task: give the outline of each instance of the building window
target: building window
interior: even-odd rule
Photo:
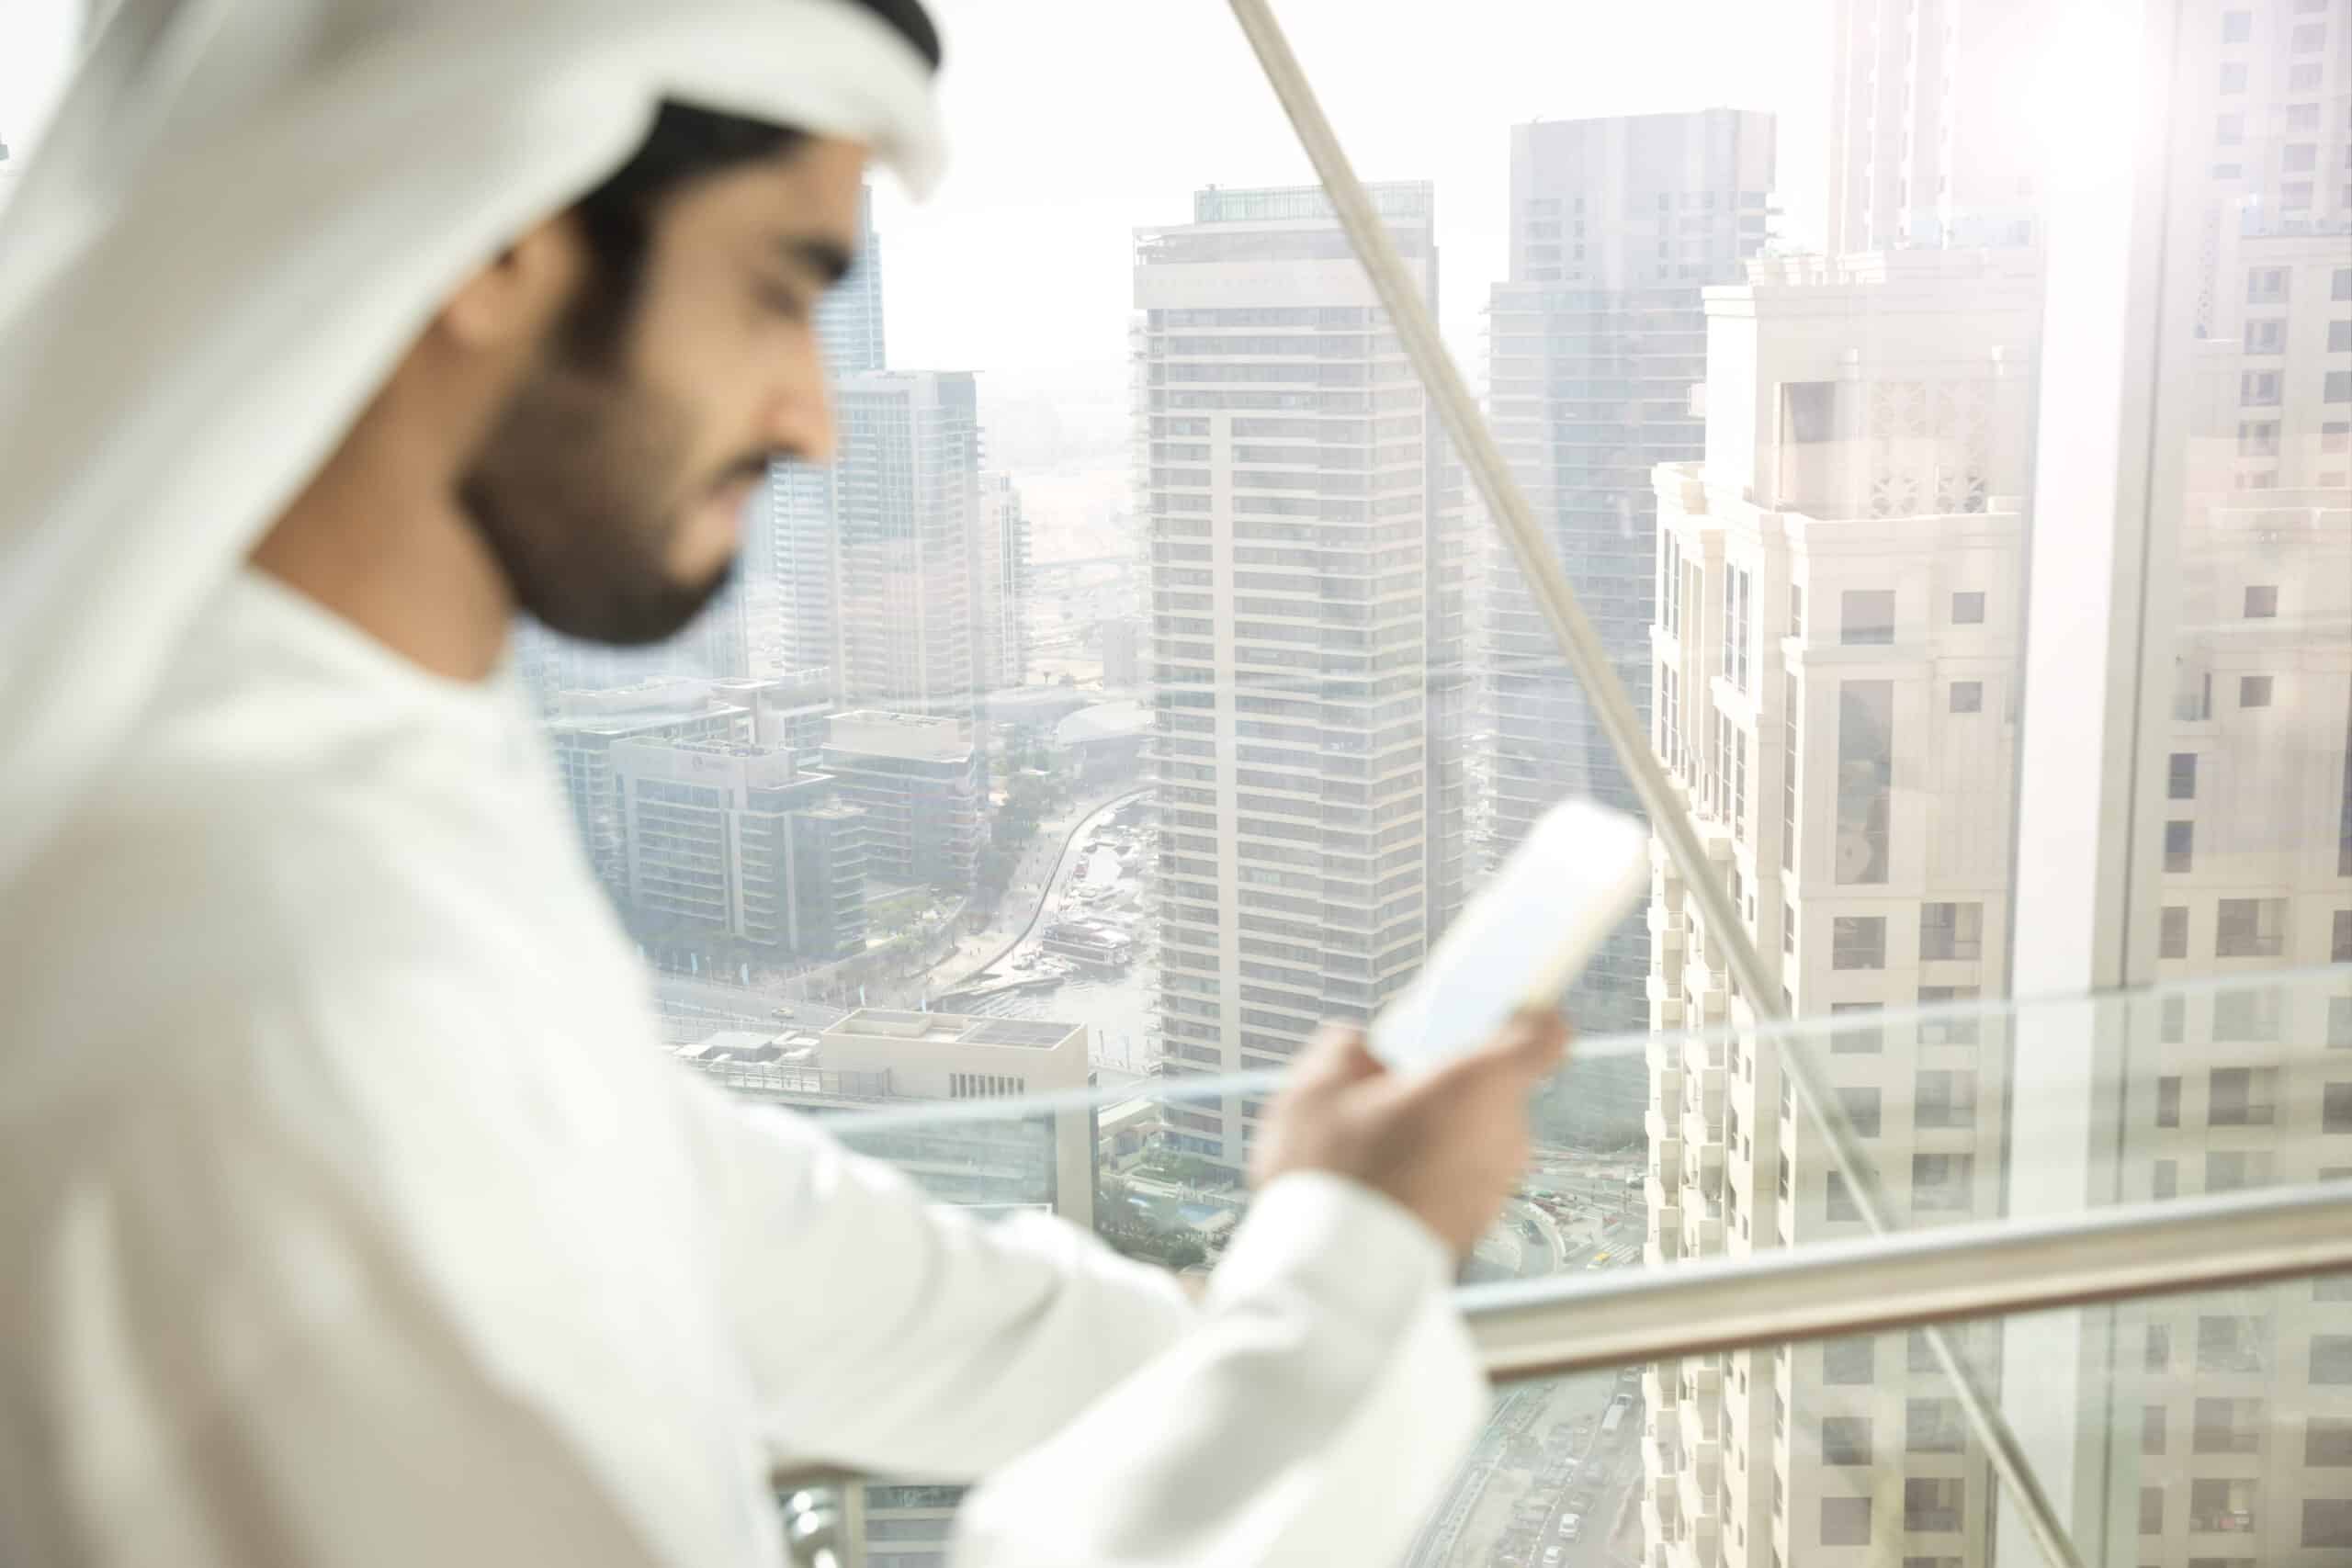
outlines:
[[[2331,1386],[2352,1384],[2352,1336],[2321,1335],[2312,1338],[2310,1382]]]
[[[2314,1415],[2307,1419],[2303,1463],[2310,1468],[2352,1468],[2352,1417],[2332,1417]]]
[[[2300,62],[2290,65],[2288,75],[2288,90],[2294,93],[2317,92],[2322,88],[2323,73],[2319,62]]]
[[[2328,998],[2325,1040],[2325,1047],[2335,1049],[2352,1049],[2352,997]]]
[[[2303,1502],[2301,1545],[2305,1548],[2352,1548],[2352,1500],[2335,1499],[2307,1499]]]
[[[1894,642],[1894,593],[1891,591],[1845,591],[1841,597],[1840,644],[1854,646],[1887,646]]]
[[[1860,1222],[1861,1213],[1841,1175],[1833,1171],[1826,1176],[1826,1218],[1832,1222]]]
[[[1882,1129],[1882,1091],[1875,1088],[1848,1086],[1837,1089],[1840,1102],[1858,1136],[1871,1139],[1879,1136]]]
[[[2238,454],[2243,457],[2270,457],[2278,455],[2279,424],[2276,420],[2262,421],[2241,421],[2238,425]]]
[[[2163,1159],[2154,1162],[2152,1170],[2152,1197],[2158,1201],[2169,1200],[2177,1196],[2177,1160]]]
[[[2329,963],[2352,963],[2352,909],[2333,911]]]
[[[2266,1325],[2262,1319],[2228,1315],[2209,1315],[2198,1317],[2197,1370],[2201,1372],[2248,1375],[2262,1374],[2267,1362]]]
[[[2215,1068],[2209,1071],[2208,1124],[2214,1126],[2269,1125],[2275,1122],[2275,1077],[2270,1069],[2233,1068]]]
[[[2274,985],[2245,987],[2223,993],[2214,999],[2212,1034],[2217,1043],[2276,1043],[2279,1034],[2281,993]]]
[[[2323,401],[2328,403],[2352,403],[2352,370],[2342,371],[2331,370],[2324,373],[2324,380]]]
[[[1884,1030],[1883,1025],[1874,1024],[1867,1026],[1842,1026],[1834,1030],[1831,1036],[1831,1051],[1833,1055],[1880,1054],[1884,1049]],[[1832,1017],[1881,1011],[1882,1005],[1874,1002],[1832,1003]]]
[[[1866,1497],[1824,1497],[1821,1504],[1820,1540],[1824,1546],[1868,1545],[1871,1540],[1871,1500]]]
[[[1905,1527],[1907,1531],[1929,1533],[1955,1532],[1961,1529],[1965,1483],[1959,1478],[1915,1478],[1905,1481]]]
[[[1957,1129],[1973,1126],[1976,1111],[1976,1076],[1971,1071],[1928,1070],[1917,1073],[1914,1085],[1914,1120],[1917,1127],[1932,1129]]]
[[[2163,1493],[2161,1487],[2143,1487],[2140,1492],[2139,1531],[2143,1536],[2160,1535],[2163,1529]]]
[[[1797,919],[1793,908],[1784,903],[1782,912],[1783,923],[1781,946],[1784,953],[1793,953],[1796,949]]]
[[[2194,833],[2193,821],[2167,821],[2165,826],[2164,870],[2168,873],[2185,873],[2192,870]]]
[[[1874,1340],[1868,1337],[1826,1340],[1823,1348],[1823,1380],[1826,1384],[1847,1386],[1867,1386],[1874,1382]]]
[[[2252,1454],[2259,1452],[2264,1406],[2258,1398],[2198,1398],[2192,1409],[2192,1451],[2199,1454]]]
[[[1835,881],[1841,885],[1885,884],[1889,878],[1889,832],[1892,795],[1892,682],[1859,681],[1840,683]]]
[[[2230,63],[2220,66],[2219,94],[2225,96],[2240,94],[2246,91],[2248,69],[2245,63]]]
[[[1965,1435],[1958,1400],[1940,1398],[1913,1398],[1906,1401],[1906,1451],[1917,1453],[1959,1453],[1965,1450]]]
[[[2194,1479],[2190,1483],[2189,1528],[2192,1532],[2253,1533],[2255,1527],[2255,1483],[2248,1480]]]
[[[2246,117],[2242,113],[2228,113],[2216,116],[2214,141],[2215,146],[2231,147],[2244,145]]]
[[[1914,1213],[1964,1213],[1971,1207],[1973,1159],[1972,1155],[1921,1154],[1912,1156],[1912,1206]]]
[[[2147,1327],[2143,1353],[2143,1370],[2152,1372],[2163,1372],[2168,1369],[2170,1335],[2168,1325],[2152,1325]]]
[[[2219,903],[2216,948],[2217,957],[2278,957],[2283,951],[2287,900],[2283,898],[2255,899],[2225,898]]]
[[[2196,753],[2171,753],[2168,761],[2167,798],[2175,800],[2195,800],[2197,788],[2198,759]]]
[[[1800,766],[1799,728],[1800,689],[1794,675],[1784,675],[1783,832],[1781,859],[1784,870],[1793,872],[1796,855]]]
[[[2327,352],[2334,353],[2352,352],[2352,319],[2328,322]]]
[[[2333,271],[2331,280],[2331,299],[2335,301],[2352,300],[2352,267],[2339,267]]]
[[[1977,960],[1982,957],[1983,903],[1931,902],[1922,904],[1920,917],[1920,955],[1923,960],[1943,959]]]
[[[2325,28],[2324,24],[2307,24],[2295,26],[2290,33],[2290,49],[2292,53],[2309,53],[2319,52],[2324,49]]]
[[[2166,1413],[2162,1404],[2143,1404],[2140,1450],[2142,1455],[2163,1455],[2166,1449]]]
[[[1886,918],[1882,916],[1838,916],[1832,919],[1832,968],[1839,970],[1878,970],[1885,968]]]
[[[1871,1421],[1866,1417],[1825,1417],[1821,1425],[1822,1461],[1825,1466],[1866,1466],[1871,1463]]]
[[[2281,402],[2282,379],[2280,373],[2275,370],[2251,370],[2241,373],[2241,405],[2255,407],[2276,407]]]
[[[1751,586],[1750,572],[1733,567],[1726,573],[1724,598],[1724,626],[1723,672],[1734,688],[1745,694],[1747,690],[1748,645]]]
[[[1983,683],[1978,681],[1955,681],[1951,685],[1949,702],[1950,711],[1955,714],[1973,714],[1983,711]]]
[[[1979,625],[1984,622],[1986,595],[1981,591],[1955,592],[1952,597],[1951,620],[1956,625]]]
[[[2156,1104],[2154,1124],[2159,1128],[2177,1128],[2180,1123],[2181,1078],[2176,1075],[2159,1077],[2156,1085]]]
[[[2182,959],[2188,957],[2188,909],[2183,906],[2168,906],[2161,909],[2160,921],[2159,958]]]
[[[2245,43],[2251,40],[2253,17],[2251,11],[2224,12],[2222,17],[2222,41],[2225,45]]]
[[[2284,354],[2285,349],[2285,321],[2278,318],[2249,320],[2245,325],[2244,348],[2246,354],[2271,355]]]
[[[2273,677],[2267,675],[2249,675],[2239,678],[2239,707],[2244,708],[2267,708],[2272,705]]]
[[[1791,637],[1802,637],[1804,634],[1804,591],[1800,585],[1791,585],[1788,633]]]
[[[2323,1088],[2322,1132],[2328,1134],[2352,1133],[2352,1082],[2325,1084]]]

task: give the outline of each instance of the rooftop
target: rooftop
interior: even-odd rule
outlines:
[[[969,756],[975,747],[967,725],[953,718],[862,708],[834,715],[829,722],[827,747],[840,751],[927,761],[956,761]]]
[[[1193,221],[1197,223],[1298,220],[1337,220],[1327,194],[1320,186],[1221,188],[1213,186],[1194,193]],[[1432,215],[1434,197],[1431,181],[1371,183],[1365,187],[1379,216],[1394,220],[1428,220]]]
[[[979,1045],[1049,1049],[1059,1045],[1083,1028],[1079,1024],[1033,1021],[931,1012],[867,1009],[854,1013],[828,1029],[828,1034],[845,1034]]]

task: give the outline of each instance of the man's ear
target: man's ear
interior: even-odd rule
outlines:
[[[573,294],[586,265],[586,247],[571,215],[560,212],[532,228],[469,276],[446,300],[435,321],[435,330],[461,351],[494,353],[524,342],[536,343]]]

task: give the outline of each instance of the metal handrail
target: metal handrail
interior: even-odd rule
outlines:
[[[1501,1382],[1755,1346],[1818,1339],[2250,1284],[2352,1269],[2352,1184],[2322,1183],[2099,1209],[2052,1218],[1984,1221],[1550,1283],[1540,1280],[1465,1287],[1458,1297],[1489,1376]]]
[[[1595,1277],[1569,1277],[1465,1287],[1456,1295],[1487,1376],[1498,1384],[1695,1355],[2242,1286],[2352,1269],[2352,1183],[2320,1183],[2099,1209],[2057,1218],[1980,1222]],[[824,1495],[868,1479],[845,1470],[807,1468],[776,1478],[798,1517],[838,1518],[839,1505]]]

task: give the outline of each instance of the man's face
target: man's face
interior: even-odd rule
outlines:
[[[642,274],[624,314],[609,333],[585,334],[572,320],[557,328],[461,481],[461,500],[500,559],[521,606],[554,631],[616,645],[655,642],[680,630],[726,583],[739,552],[743,509],[774,458],[826,461],[832,445],[825,372],[812,320],[818,300],[852,260],[866,150],[856,142],[819,138],[691,183],[662,198],[651,220]],[[583,289],[600,286],[592,265]]]

